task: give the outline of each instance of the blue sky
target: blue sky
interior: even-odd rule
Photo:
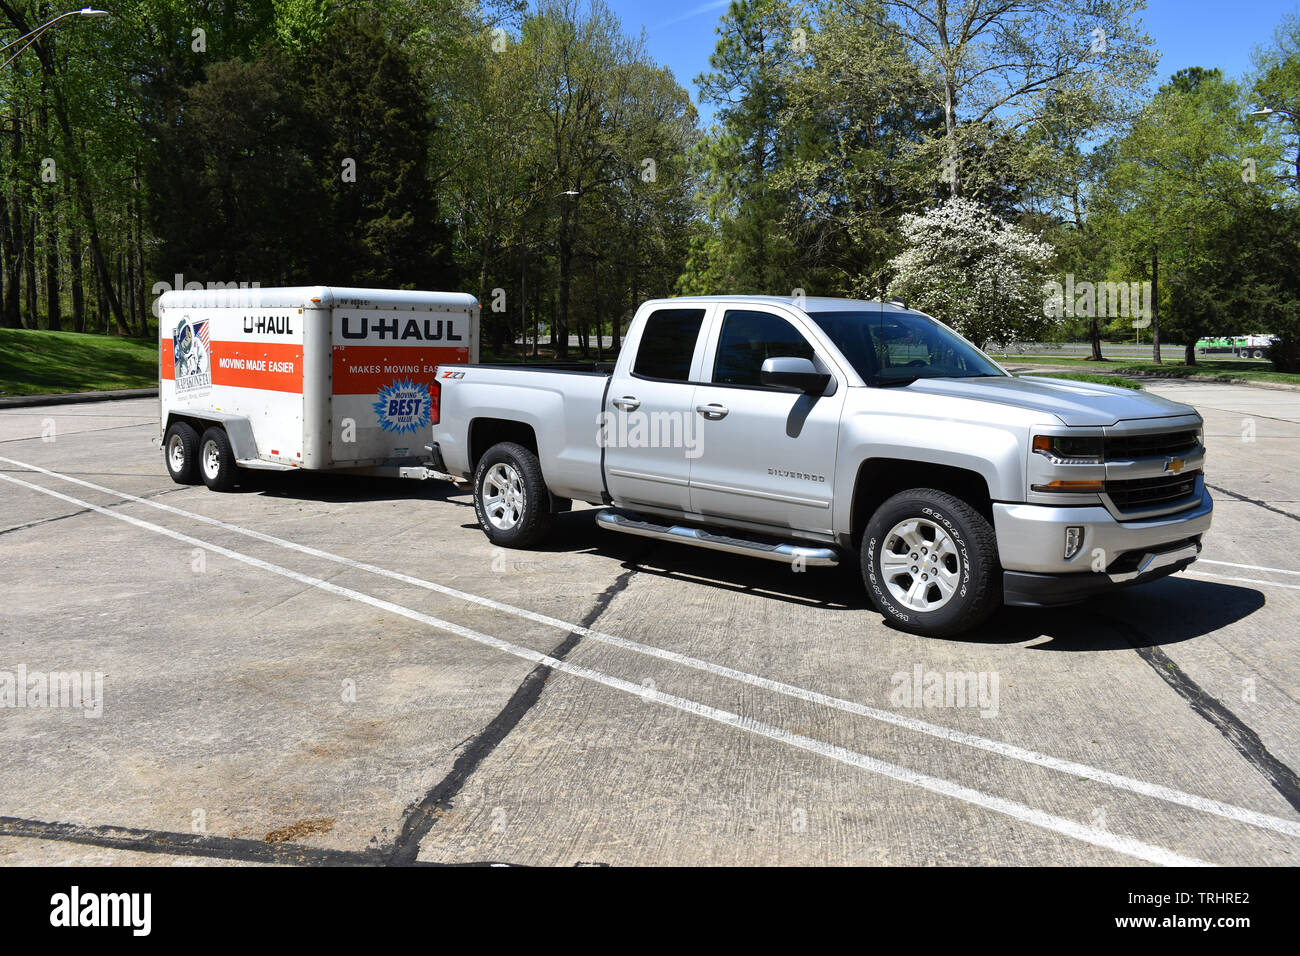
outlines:
[[[1257,45],[1267,43],[1282,16],[1300,8],[1297,0],[1150,0],[1141,19],[1162,55],[1158,77],[1160,81],[1182,68],[1193,66],[1218,67],[1231,78],[1250,70],[1252,52]],[[727,8],[728,0],[608,0],[630,33],[645,28],[649,51],[655,60],[670,67],[678,80],[698,103],[694,77],[708,69],[708,58],[717,40],[713,29]]]

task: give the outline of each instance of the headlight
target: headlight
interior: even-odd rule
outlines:
[[[1103,460],[1103,440],[1100,436],[1088,437],[1058,436],[1039,435],[1033,437],[1032,444],[1033,451],[1046,457],[1056,464],[1100,464]]]

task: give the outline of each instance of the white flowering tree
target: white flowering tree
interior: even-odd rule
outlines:
[[[977,203],[958,197],[920,215],[904,215],[900,221],[907,248],[889,263],[896,277],[890,286],[891,295],[900,296],[911,306],[943,320],[978,346],[1035,338],[1043,332],[1049,321],[1044,311],[1044,288],[1054,249],[1027,231],[1005,221]]]

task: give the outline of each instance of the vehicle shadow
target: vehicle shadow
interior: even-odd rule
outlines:
[[[560,514],[549,540],[533,550],[544,552],[583,552],[603,555],[619,562],[623,568],[668,579],[690,581],[739,593],[749,593],[805,606],[856,610],[872,608],[862,587],[855,562],[850,561],[833,568],[811,567],[797,573],[789,563],[720,553],[696,547],[609,531],[596,526],[593,509]]]
[[[1027,644],[1031,650],[1082,652],[1135,649],[1175,644],[1201,637],[1241,621],[1266,605],[1265,594],[1253,588],[1208,581],[1176,575],[1062,608],[1003,608],[981,626],[955,639],[966,642],[996,644]]]
[[[1126,650],[1179,643],[1212,633],[1250,616],[1266,604],[1263,593],[1253,588],[1177,576],[1170,577],[1061,608],[1000,608],[987,622],[964,634],[935,640],[992,644],[1024,644],[1031,650],[1068,651]],[[813,608],[861,611],[892,628],[867,597],[855,559],[833,568],[810,568],[798,573],[789,564],[717,553],[687,545],[610,532],[595,525],[595,509],[579,504],[578,510],[559,514],[548,540],[530,550],[535,553],[593,553],[608,557],[625,570],[722,589]],[[235,492],[331,503],[401,500],[437,502],[465,507],[469,519],[460,527],[477,531],[469,489],[446,482],[302,472],[268,472],[246,476]]]
[[[1246,618],[1266,605],[1265,595],[1253,588],[1178,576],[1173,576],[1069,606],[1054,608],[1001,608],[986,622],[970,632],[940,640],[969,643],[1022,644],[1033,650],[1072,651],[1125,650],[1179,643],[1209,634]],[[609,532],[596,526],[589,510],[561,515],[547,544],[536,550],[598,553],[619,561],[623,568],[671,579],[682,580],[814,608],[860,611],[891,627],[868,598],[855,561],[849,560],[835,568],[810,568],[798,574],[787,564],[712,552],[693,547]]]
[[[330,503],[418,500],[444,502],[464,495],[464,503],[470,503],[467,489],[458,487],[447,481],[359,476],[334,473],[298,471],[288,472],[248,471],[240,475],[240,483],[229,494],[259,494],[264,496]]]

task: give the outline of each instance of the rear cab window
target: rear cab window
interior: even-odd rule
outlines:
[[[691,368],[705,314],[704,308],[658,309],[648,316],[642,331],[632,372],[635,377],[667,381],[689,382]]]

